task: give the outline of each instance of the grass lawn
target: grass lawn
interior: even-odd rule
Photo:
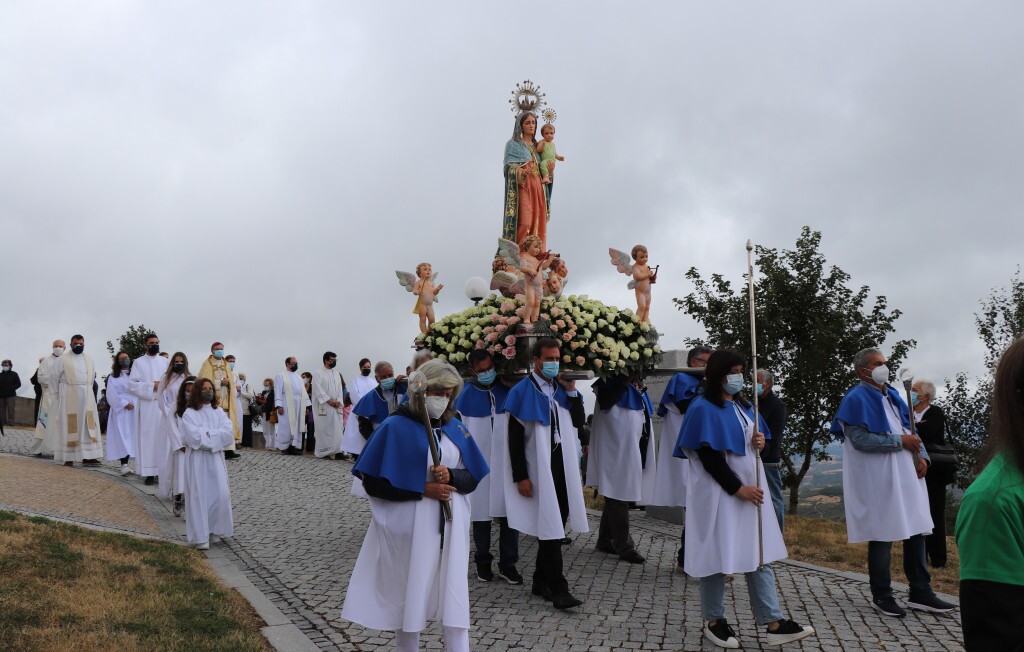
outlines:
[[[848,544],[845,523],[822,519],[801,517],[786,514],[784,537],[790,559],[846,571],[867,573],[867,543]],[[932,588],[937,591],[953,595],[959,595],[959,558],[955,539],[947,536],[947,566],[942,569],[929,568],[932,580]],[[894,581],[907,582],[902,567],[903,562],[902,545],[895,542],[892,547],[892,557],[891,574]],[[584,487],[586,507],[602,511],[605,501],[589,487]],[[766,508],[771,509],[771,504],[767,503]]]
[[[134,538],[126,535],[94,531],[45,519],[0,511],[0,639],[3,650],[117,650],[123,652],[138,650],[188,650],[261,651],[271,649],[259,631],[264,623],[237,592],[221,587],[199,552],[179,545]]]

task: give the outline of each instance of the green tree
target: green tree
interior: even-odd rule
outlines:
[[[1018,269],[1008,287],[994,289],[989,296],[981,301],[981,312],[975,314],[976,329],[986,349],[985,357],[986,373],[975,381],[964,371],[945,381],[946,397],[942,404],[946,414],[948,435],[959,457],[957,485],[964,490],[972,482],[978,470],[979,455],[987,440],[994,373],[1003,352],[1016,339],[1024,334],[1024,282]]]
[[[139,326],[130,325],[126,332],[118,338],[118,345],[116,348],[113,341],[107,341],[106,347],[112,358],[117,351],[125,351],[133,360],[145,354],[145,335],[154,331],[141,323]]]
[[[770,370],[779,380],[789,416],[782,446],[785,485],[790,487],[789,513],[797,513],[800,485],[813,462],[828,459],[825,447],[835,440],[827,430],[845,392],[858,381],[851,363],[856,352],[864,348],[883,345],[901,311],[888,309],[886,297],[879,295],[869,307],[869,287],[863,286],[856,291],[847,286],[851,276],[835,266],[828,266],[819,249],[821,233],[804,226],[793,250],[779,250],[758,246],[755,251],[756,263],[755,297],[759,367]],[[714,347],[731,347],[750,352],[749,306],[746,283],[736,289],[720,274],[713,274],[706,281],[694,267],[685,274],[695,285],[694,292],[681,299],[674,299],[675,305],[704,326],[708,339],[687,339],[687,345],[705,344]],[[917,344],[912,340],[898,340],[888,356],[890,368],[896,369],[910,348]],[[742,259],[737,246],[737,264]]]

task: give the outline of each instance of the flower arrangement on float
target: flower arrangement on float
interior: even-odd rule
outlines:
[[[539,319],[529,327],[523,325],[524,307],[521,301],[492,294],[473,307],[447,316],[434,323],[428,332],[417,336],[416,347],[430,350],[434,357],[449,362],[464,372],[468,370],[468,356],[473,349],[486,349],[491,353],[498,373],[521,371],[530,353],[526,349],[535,338],[549,336],[561,341],[563,369],[591,371],[598,377],[619,375],[638,368],[649,367],[660,361],[661,355],[657,331],[648,323],[643,323],[633,311],[606,305],[585,295],[572,295],[565,297],[546,297],[542,300]]]

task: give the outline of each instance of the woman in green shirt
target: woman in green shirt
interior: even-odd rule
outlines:
[[[1018,339],[1003,355],[996,370],[992,402],[991,430],[985,456],[989,463],[965,493],[956,522],[956,535],[960,557],[960,595],[963,630],[966,650],[1024,650],[1024,545],[1024,395],[1024,339]]]

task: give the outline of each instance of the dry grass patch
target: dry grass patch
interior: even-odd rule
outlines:
[[[784,536],[789,555],[793,559],[847,571],[867,573],[867,543],[848,544],[845,524],[821,519],[810,519],[786,514]],[[959,595],[959,557],[955,539],[947,537],[948,558],[946,567],[941,569],[930,569],[933,590],[953,595]],[[907,582],[903,570],[903,554],[902,543],[893,543],[891,573],[894,581]]]
[[[198,551],[169,543],[137,539],[121,534],[97,532],[44,519],[0,512],[0,640],[5,650],[116,650],[120,652],[154,650],[260,651],[270,649],[260,632],[263,622],[237,592],[221,587]]]

